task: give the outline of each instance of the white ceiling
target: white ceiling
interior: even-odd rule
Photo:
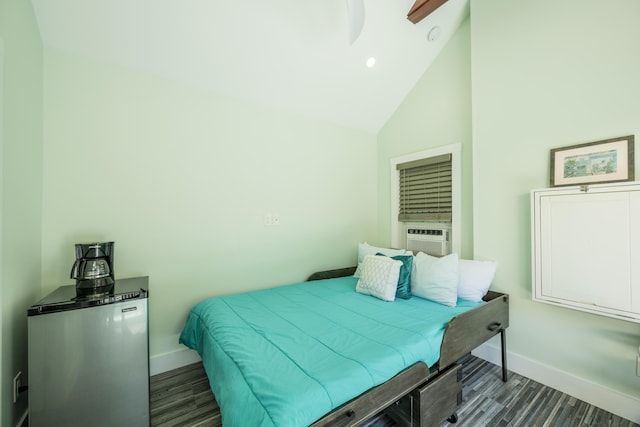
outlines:
[[[383,126],[469,13],[469,0],[450,0],[416,26],[405,18],[414,0],[365,0],[366,17],[362,33],[353,45],[349,44],[347,0],[32,0],[44,45],[103,61],[112,62],[222,93],[374,133]],[[429,42],[427,35],[435,26],[440,26],[440,38]],[[377,62],[373,68],[366,68],[365,61],[375,55]]]

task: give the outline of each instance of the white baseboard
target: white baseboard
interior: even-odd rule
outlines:
[[[507,366],[509,370],[574,397],[636,423],[640,423],[640,400],[575,376],[568,373],[540,363],[515,353],[507,352]],[[497,365],[501,367],[501,351],[499,347],[486,343],[474,350],[472,354]]]
[[[149,367],[151,376],[178,368],[201,361],[201,359],[195,351],[186,348],[151,357]]]

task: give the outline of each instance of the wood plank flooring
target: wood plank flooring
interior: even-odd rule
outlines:
[[[510,372],[508,383],[502,383],[500,368],[481,359],[469,355],[461,360],[463,367],[463,402],[458,409],[458,422],[452,425],[445,421],[438,427],[517,426],[581,426],[640,427],[636,424],[519,375]],[[151,413],[151,426],[156,427],[221,427],[220,412],[211,390],[201,362],[191,365],[151,377],[150,409]],[[367,427],[394,427],[395,423],[381,413],[367,423]]]

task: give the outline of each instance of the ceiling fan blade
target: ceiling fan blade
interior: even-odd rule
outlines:
[[[350,44],[353,44],[361,34],[364,25],[365,15],[364,0],[347,0],[347,4],[349,20],[350,40]]]

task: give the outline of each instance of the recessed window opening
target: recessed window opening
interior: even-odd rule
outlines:
[[[461,252],[461,199],[461,144],[452,144],[390,159],[391,175],[391,245],[400,248],[405,247],[415,240],[429,241],[428,246],[435,246],[436,236],[442,236],[442,246],[437,253]]]

